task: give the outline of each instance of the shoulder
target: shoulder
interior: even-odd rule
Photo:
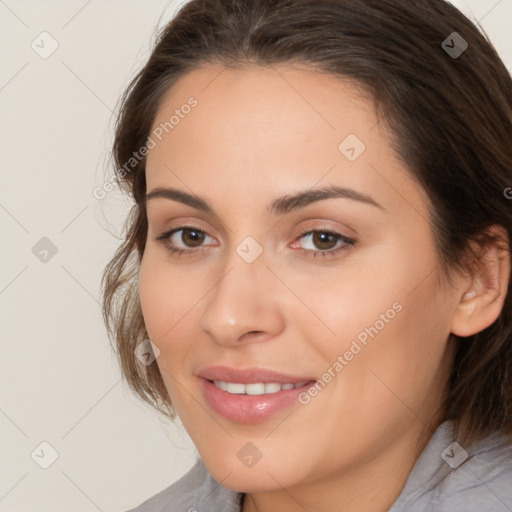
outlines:
[[[467,512],[510,512],[512,508],[512,446],[505,436],[494,434],[466,448],[457,443],[453,436],[453,422],[445,422],[436,431],[413,469],[401,495],[391,510],[398,512],[413,510],[419,512],[435,510],[439,512],[463,511]]]
[[[157,494],[145,501],[135,508],[125,512],[196,512],[207,507],[210,512],[240,512],[240,506],[241,494],[223,487],[211,476],[200,457],[191,469],[181,478]]]
[[[447,475],[438,485],[438,493],[442,498],[443,510],[455,510],[456,505],[468,511],[510,512],[512,508],[512,446],[506,438],[495,434],[480,441],[466,451],[454,444],[455,448],[461,452],[460,465],[455,464]]]

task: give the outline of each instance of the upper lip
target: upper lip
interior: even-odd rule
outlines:
[[[235,368],[224,366],[212,366],[199,371],[198,376],[208,380],[217,380],[226,382],[247,384],[252,383],[281,383],[279,384],[291,383],[295,384],[301,382],[308,382],[316,379],[309,376],[297,376],[275,371],[269,369],[253,367],[245,368]]]

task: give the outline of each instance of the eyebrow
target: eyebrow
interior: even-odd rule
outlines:
[[[268,212],[273,215],[283,215],[293,211],[323,200],[339,198],[349,199],[377,207],[382,210],[387,210],[370,196],[350,188],[334,186],[317,189],[311,189],[291,195],[287,195],[274,200],[268,208]],[[146,203],[158,198],[163,198],[176,201],[189,206],[206,213],[213,213],[213,208],[202,198],[194,194],[190,194],[180,190],[171,188],[158,187],[145,195]]]

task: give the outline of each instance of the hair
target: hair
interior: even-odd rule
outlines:
[[[510,240],[512,222],[512,208],[504,192],[512,183],[512,78],[483,30],[445,0],[224,0],[193,0],[184,5],[158,35],[151,55],[121,98],[112,153],[118,186],[135,201],[126,221],[122,244],[105,268],[102,279],[104,319],[110,339],[119,359],[122,373],[135,394],[172,420],[176,415],[157,364],[141,365],[135,358],[134,348],[148,337],[138,295],[138,272],[147,237],[145,158],[136,159],[129,172],[123,172],[133,155],[146,145],[158,109],[166,92],[187,72],[209,65],[241,69],[247,66],[271,66],[278,63],[307,66],[316,71],[353,82],[372,97],[379,116],[389,128],[391,144],[398,158],[405,164],[412,178],[426,191],[430,201],[430,221],[442,279],[451,284],[455,272],[476,272],[481,261],[478,250],[501,241],[488,227],[503,225]],[[448,341],[455,345],[451,375],[447,378],[444,420],[454,419],[456,433],[463,442],[470,443],[498,431],[512,439],[512,306],[509,281],[503,309],[494,323],[482,331],[464,339],[451,333]],[[459,57],[447,54],[442,43],[456,31],[469,45]],[[500,247],[510,252],[510,241]]]

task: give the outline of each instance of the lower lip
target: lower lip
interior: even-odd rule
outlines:
[[[288,390],[282,390],[275,393],[259,395],[235,394],[230,393],[219,388],[211,381],[201,378],[203,388],[203,392],[207,402],[216,413],[234,422],[246,424],[255,424],[266,420],[276,413],[294,404],[298,404],[298,395],[305,391],[315,383],[312,380],[301,387]]]

